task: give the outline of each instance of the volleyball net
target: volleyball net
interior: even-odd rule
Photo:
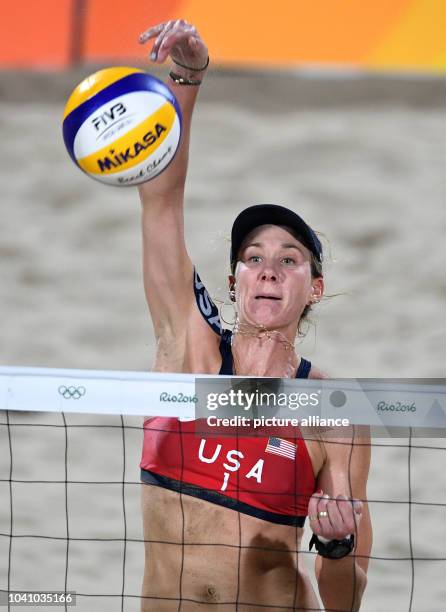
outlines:
[[[236,413],[227,398],[231,393],[253,393],[286,394],[288,402],[262,413],[261,400],[255,410],[239,405],[240,415],[258,419],[260,429],[265,426],[265,414],[278,419],[304,417],[306,406],[291,407],[290,397],[318,395],[318,404],[307,408],[319,424],[325,419],[346,418],[351,425],[371,425],[372,457],[368,496],[374,534],[366,591],[361,610],[423,611],[440,610],[446,594],[445,580],[446,556],[443,549],[446,533],[446,489],[444,485],[446,406],[445,380],[380,380],[286,381],[265,379],[268,387],[254,386],[254,379],[173,374],[19,368],[0,367],[0,594],[0,606],[8,610],[23,604],[38,609],[59,605],[63,610],[75,605],[79,610],[139,611],[144,561],[144,542],[140,504],[141,485],[139,467],[143,435],[143,415],[156,415],[184,420],[228,418]],[[311,529],[306,527],[301,553],[312,575],[315,552],[307,550]],[[187,600],[183,601],[202,610],[206,602]],[[174,594],[171,599],[181,610],[181,598]],[[294,609],[277,604],[274,609]],[[242,602],[233,601],[234,611]],[[268,605],[251,608],[268,610]]]

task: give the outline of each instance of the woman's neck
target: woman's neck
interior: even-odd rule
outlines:
[[[234,365],[234,374],[242,376],[266,376],[294,378],[301,358],[297,355],[289,333],[287,335],[278,330],[269,330],[263,327],[237,322],[234,327],[232,341],[232,350]]]

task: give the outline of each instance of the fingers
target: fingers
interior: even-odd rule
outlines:
[[[361,517],[362,509],[362,502],[355,500],[349,499],[345,496],[339,495],[335,498],[330,498],[327,494],[315,493],[309,501],[308,512],[313,532],[328,539],[342,539],[350,534],[355,533]]]
[[[327,504],[327,509],[334,539],[341,539],[354,532],[355,529],[352,510],[352,503],[343,496],[339,496],[335,499],[330,500]]]
[[[142,45],[151,39],[156,38],[151,51],[150,57],[153,61],[157,61],[160,48],[165,47],[166,43],[165,41],[168,32],[174,29],[178,30],[180,27],[183,31],[186,29],[195,29],[183,20],[170,20],[152,27],[140,34],[139,41]]]
[[[165,61],[172,50],[176,45],[179,52],[180,50],[180,55],[182,55],[179,43],[187,39],[188,33],[194,29],[189,26],[187,27],[176,28],[174,27],[165,33],[164,32],[163,38],[158,48],[157,55],[157,61],[161,62],[161,63]],[[189,39],[188,44],[190,45]]]
[[[158,56],[160,48],[163,44],[165,38],[167,34],[174,26],[176,22],[171,20],[166,23],[161,31],[156,38],[151,51],[150,58],[153,61],[160,61],[160,58]]]
[[[332,539],[336,536],[326,536],[325,533],[327,532],[331,533],[332,531],[331,519],[330,515],[328,511],[328,507],[330,500],[329,494],[323,494],[320,499],[318,505],[318,517],[320,531],[320,535],[329,539]]]
[[[322,526],[321,521],[323,517],[320,516],[320,513],[325,511],[326,502],[324,502],[324,496],[322,491],[314,493],[309,502],[308,509],[308,514],[311,525],[312,531],[318,535],[323,535],[323,530]]]
[[[139,39],[139,43],[144,44],[148,40],[158,35],[163,29],[165,25],[166,24],[162,23],[160,24],[152,27],[140,34]]]
[[[319,502],[323,495],[323,491],[318,491],[312,495],[309,501],[308,508],[308,514],[310,522],[317,521],[318,505]]]
[[[169,55],[174,58],[193,66],[202,66],[207,57],[207,49],[195,27],[184,20],[171,20],[152,27],[147,30],[140,35],[139,42],[143,44],[150,40],[155,39],[153,45],[150,55],[151,60],[158,63],[163,63]]]

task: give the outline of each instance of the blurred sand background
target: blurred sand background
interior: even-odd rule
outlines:
[[[445,322],[446,140],[446,80],[424,77],[366,77],[330,74],[212,72],[202,90],[194,121],[187,192],[186,231],[190,253],[213,298],[226,299],[230,226],[236,214],[250,203],[273,202],[291,206],[325,236],[327,294],[342,294],[319,305],[299,352],[336,377],[444,377],[446,330]],[[143,294],[140,266],[139,200],[135,189],[110,189],[87,178],[73,165],[65,151],[61,135],[61,117],[65,99],[75,84],[91,69],[57,75],[3,73],[0,82],[0,123],[2,136],[0,254],[1,365],[16,365],[131,370],[150,370],[154,354],[154,340]],[[121,480],[125,480],[127,531],[125,593],[138,596],[143,564],[139,502],[138,465],[141,441],[140,418],[125,417],[126,460],[124,473],[121,419],[68,415],[68,480],[80,482],[68,486],[70,539],[68,587],[84,594],[121,594],[124,523]],[[409,545],[408,440],[391,440],[374,449],[369,494],[375,537],[367,591],[362,610],[409,611],[412,579],[410,557],[444,559],[445,523],[444,450],[412,449],[410,459],[412,511],[412,552]],[[65,433],[61,415],[10,414],[14,481],[60,481],[54,484],[13,482],[14,535],[45,535],[62,539],[12,538],[11,588],[17,589],[63,589],[65,572],[66,534],[64,471]],[[418,560],[416,564],[412,611],[431,612],[444,609],[446,561]],[[10,522],[9,487],[10,460],[6,414],[0,414],[0,589],[7,585]],[[78,597],[78,610],[121,610],[121,597]],[[139,605],[136,597],[127,597],[123,609],[136,612]],[[445,447],[443,439],[422,441],[424,446]],[[105,538],[119,541],[86,541],[81,538]],[[100,428],[77,427],[82,424],[102,424]],[[230,308],[224,308],[224,318],[231,318]],[[26,423],[53,427],[26,427]]]

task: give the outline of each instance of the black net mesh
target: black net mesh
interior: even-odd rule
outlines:
[[[141,588],[144,566],[144,541],[140,503],[141,487],[151,486],[140,483],[139,466],[143,433],[141,417],[2,411],[0,423],[0,588],[3,597],[9,592],[76,591],[76,607],[81,610],[139,610],[141,606]],[[372,440],[372,460],[368,497],[374,532],[374,542],[369,566],[368,583],[361,610],[388,609],[406,611],[441,610],[446,587],[443,577],[446,559],[444,552],[446,493],[443,486],[445,447],[443,438],[427,439],[414,438],[410,429],[407,439]],[[275,547],[269,540],[247,543],[243,533],[244,517],[236,512],[237,524],[230,542],[224,540],[216,524],[215,543],[201,540],[198,529],[192,541],[186,512],[189,495],[180,496],[181,517],[180,534],[181,562],[178,587],[171,597],[149,596],[151,610],[201,610],[211,606],[217,610],[282,610],[305,609],[289,605],[250,602],[242,599],[248,549],[297,557],[297,533],[285,552],[282,542]],[[212,590],[201,599],[192,597],[186,578],[188,547],[201,548],[204,559],[210,546],[217,560],[224,550],[232,549],[237,570],[232,599],[212,601]],[[308,550],[309,529],[307,521],[300,556],[312,576],[315,553]],[[173,542],[156,541],[158,555]],[[297,600],[299,587],[296,571],[292,599]],[[157,558],[149,556],[148,563],[157,563]]]

